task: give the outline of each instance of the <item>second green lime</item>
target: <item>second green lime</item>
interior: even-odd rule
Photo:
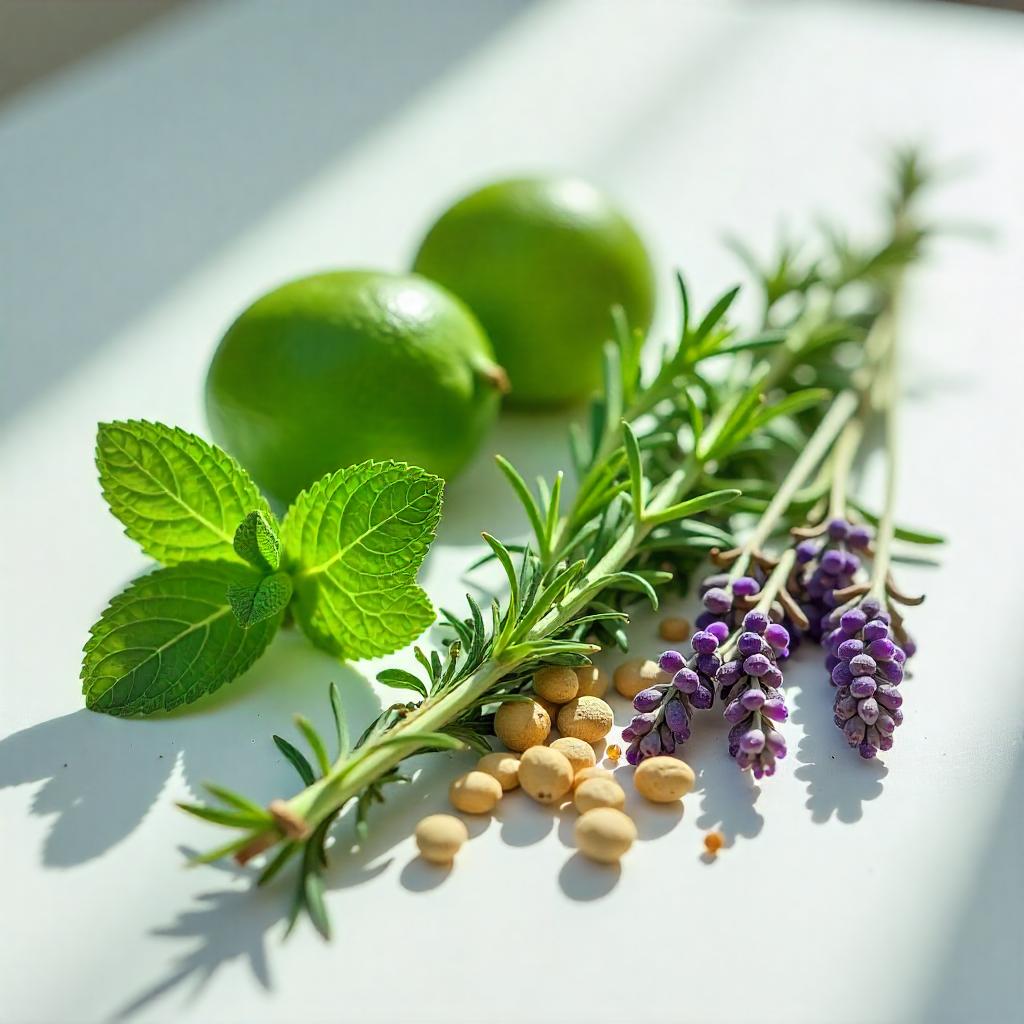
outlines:
[[[268,495],[283,504],[324,474],[369,459],[398,459],[450,478],[469,460],[495,418],[506,379],[477,320],[461,302],[443,288],[419,276],[362,271],[340,271],[299,279],[266,294],[243,312],[225,334],[211,364],[206,385],[207,413],[215,440],[241,461]]]
[[[510,400],[522,405],[559,405],[588,397],[600,385],[603,343],[611,336],[611,308],[621,305],[632,327],[647,331],[655,308],[655,282],[650,260],[637,231],[602,192],[586,182],[569,178],[512,179],[487,186],[454,203],[429,230],[415,258],[414,270],[446,286],[469,305],[483,325],[511,382]]]

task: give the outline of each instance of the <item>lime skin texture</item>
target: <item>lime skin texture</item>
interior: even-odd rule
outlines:
[[[611,307],[621,304],[631,326],[646,332],[653,316],[656,293],[655,278],[650,259],[637,232],[603,192],[584,181],[571,178],[523,178],[494,183],[465,196],[444,212],[426,235],[414,259],[414,270],[450,288],[474,311],[490,337],[498,360],[507,371],[511,386],[510,401],[518,405],[557,406],[587,398],[601,385],[603,343],[612,336]]]
[[[336,271],[294,280],[264,295],[242,312],[223,337],[211,362],[206,383],[206,407],[213,438],[248,469],[262,489],[278,504],[288,504],[298,492],[329,472],[370,459],[393,459],[417,465],[449,480],[465,465],[496,418],[505,377],[493,358],[492,348],[480,324],[462,302],[439,285],[417,275],[364,271]]]

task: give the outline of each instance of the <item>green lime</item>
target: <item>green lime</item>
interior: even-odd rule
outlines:
[[[473,454],[496,415],[505,377],[479,324],[463,303],[438,285],[419,276],[343,270],[289,282],[257,300],[229,327],[212,360],[206,383],[207,413],[215,440],[240,460],[269,495],[283,504],[325,473],[369,459],[395,459],[417,465],[450,479]]]
[[[655,282],[650,260],[636,231],[603,193],[586,182],[573,179],[521,179],[495,183],[470,194],[448,209],[427,233],[414,260],[414,270],[446,286],[467,303],[481,321],[511,382],[511,400],[521,404],[556,405],[586,397],[600,385],[603,343],[611,336],[611,307],[622,305],[631,326],[647,331],[655,304]]]

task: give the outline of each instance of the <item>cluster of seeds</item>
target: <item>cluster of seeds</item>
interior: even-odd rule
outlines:
[[[894,729],[902,723],[902,695],[898,688],[903,678],[907,652],[894,639],[890,617],[875,597],[867,597],[852,607],[836,610],[824,619],[823,626],[827,631],[822,641],[827,650],[826,666],[837,691],[833,707],[835,724],[843,731],[850,746],[857,748],[862,757],[868,759],[892,747]]]
[[[750,770],[757,779],[774,774],[776,761],[785,757],[787,750],[783,735],[771,724],[787,721],[788,710],[781,691],[783,675],[776,661],[789,653],[790,634],[783,625],[770,621],[766,613],[755,609],[747,613],[742,622],[742,631],[736,641],[736,657],[724,663],[716,675],[722,699],[727,702],[723,715],[731,725],[729,736],[729,752],[741,769]]]
[[[474,769],[454,780],[448,793],[454,809],[467,814],[492,813],[507,792],[519,788],[538,803],[558,807],[570,799],[580,815],[574,831],[579,852],[600,863],[616,863],[636,840],[636,826],[623,810],[627,796],[611,772],[597,766],[593,744],[600,742],[612,728],[612,710],[597,694],[607,692],[608,678],[592,665],[576,669],[548,667],[535,673],[533,699],[504,703],[495,716],[495,732],[510,750],[483,755]],[[634,772],[634,783],[639,794],[654,803],[678,801],[693,788],[695,777],[689,766],[676,758],[652,757]],[[451,815],[432,815],[420,821],[415,837],[422,856],[433,863],[450,864],[469,835],[463,822]],[[547,744],[553,719],[562,735]]]

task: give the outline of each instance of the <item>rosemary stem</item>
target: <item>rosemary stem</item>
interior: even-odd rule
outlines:
[[[882,395],[880,404],[885,440],[884,448],[886,464],[884,505],[876,531],[876,543],[872,579],[871,594],[884,603],[891,559],[891,547],[895,531],[895,510],[897,487],[898,441],[898,428],[896,411],[897,373],[897,354],[895,334],[896,300],[895,295],[887,313],[892,325],[892,334],[886,362],[886,371],[881,382]]]
[[[846,518],[847,490],[852,466],[863,437],[864,429],[863,417],[859,416],[850,420],[843,429],[836,444],[829,502],[829,518]]]

